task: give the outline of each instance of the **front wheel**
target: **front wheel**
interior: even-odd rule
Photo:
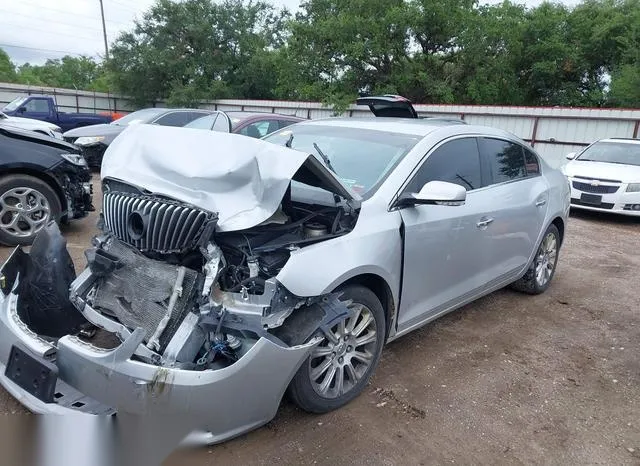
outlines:
[[[547,229],[540,244],[533,261],[523,277],[514,283],[512,287],[517,290],[529,294],[541,294],[548,288],[555,273],[557,264],[560,244],[560,235],[556,226],[552,224]]]
[[[324,413],[340,408],[358,396],[364,389],[378,364],[385,338],[385,317],[383,307],[374,293],[365,287],[354,285],[341,289],[342,294],[339,300],[349,302],[350,316],[330,329],[324,329],[322,333],[324,339],[314,349],[308,358],[303,363],[293,378],[289,387],[289,394],[293,401],[303,410],[315,413]]]

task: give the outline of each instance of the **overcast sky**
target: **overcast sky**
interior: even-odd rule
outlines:
[[[78,55],[82,54],[98,58],[104,55],[104,49],[99,0],[0,0],[0,47],[8,53],[15,64],[29,63],[42,64],[47,58],[59,58],[65,55]],[[121,32],[131,28],[134,20],[152,4],[154,0],[103,0],[108,40],[110,43]],[[285,6],[294,12],[301,0],[270,0],[273,4],[280,7]],[[530,6],[538,5],[542,0],[519,0]],[[579,0],[559,0],[560,4],[575,5]],[[485,0],[484,3],[499,3],[501,0]]]

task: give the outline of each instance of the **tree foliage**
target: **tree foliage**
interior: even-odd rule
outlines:
[[[0,53],[0,80],[111,91],[132,95],[140,106],[162,98],[172,105],[192,105],[204,99],[231,98],[306,100],[320,100],[340,112],[360,93],[397,93],[423,103],[596,106],[640,107],[640,3],[636,0],[584,0],[573,8],[545,1],[533,9],[507,0],[499,4],[486,5],[474,0],[304,0],[295,16],[260,0],[158,0],[131,31],[121,34],[111,48],[111,59],[103,65],[85,57],[47,61],[43,66],[24,65],[16,69],[4,54]]]

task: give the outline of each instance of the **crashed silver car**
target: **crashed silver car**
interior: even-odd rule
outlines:
[[[42,231],[28,254],[18,248],[2,268],[0,307],[0,383],[32,411],[50,413],[84,412],[166,416],[190,429],[207,432],[209,442],[223,441],[272,420],[286,391],[302,409],[320,414],[343,406],[363,391],[376,367],[385,344],[473,300],[508,285],[530,294],[543,293],[553,278],[569,212],[570,191],[565,177],[514,135],[495,129],[435,120],[335,119],[302,122],[274,133],[264,141],[231,134],[141,125],[129,128],[109,146],[102,165],[103,205],[99,234],[86,252],[88,267],[76,277],[64,241],[54,224]]]

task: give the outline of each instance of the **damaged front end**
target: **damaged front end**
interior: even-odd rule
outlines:
[[[289,292],[276,278],[292,251],[351,232],[358,215],[343,204],[325,207],[292,201],[289,186],[277,210],[267,220],[247,229],[222,232],[217,228],[218,214],[106,177],[103,186],[103,212],[99,223],[102,233],[94,238],[92,249],[86,250],[87,268],[76,277],[64,241],[54,223],[41,231],[29,255],[18,248],[2,268],[0,313],[0,382],[25,405],[37,412],[62,413],[77,411],[103,415],[119,411],[136,415],[177,416],[191,423],[191,428],[209,431],[208,442],[222,441],[268,422],[275,414],[287,385],[312,348],[320,342],[319,331],[347,317],[349,310],[337,293],[312,297],[298,297]]]

